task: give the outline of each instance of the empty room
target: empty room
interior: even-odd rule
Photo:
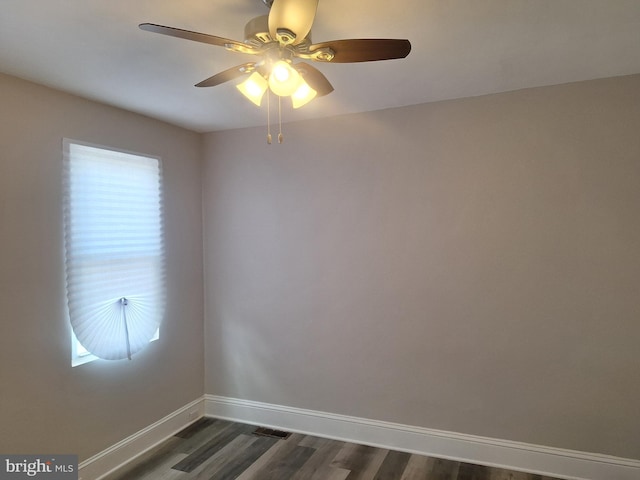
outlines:
[[[1,0],[0,19],[0,479],[433,480],[639,480],[640,471],[640,2],[633,0],[408,0],[404,1],[276,0]]]

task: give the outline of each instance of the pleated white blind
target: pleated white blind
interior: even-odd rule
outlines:
[[[71,325],[78,340],[89,352],[98,357],[111,360],[128,358],[148,345],[158,328],[165,310],[164,254],[162,208],[162,174],[160,161],[156,158],[111,150],[64,139],[64,214],[67,298]]]

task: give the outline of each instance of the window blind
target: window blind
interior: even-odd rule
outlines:
[[[100,358],[113,360],[127,358],[146,347],[157,331],[165,311],[165,291],[162,192],[162,175],[160,159],[102,148],[64,139],[64,206],[65,260],[67,300],[71,325],[78,340],[88,351]]]

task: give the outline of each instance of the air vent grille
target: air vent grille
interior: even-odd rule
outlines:
[[[272,437],[272,438],[285,439],[287,438],[292,434],[289,432],[262,427],[258,427],[253,433],[254,435]]]

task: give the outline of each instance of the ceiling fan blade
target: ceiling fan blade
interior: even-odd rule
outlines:
[[[249,45],[233,40],[221,37],[176,28],[149,23],[141,23],[138,28],[147,31],[162,34],[208,44],[225,47],[226,46],[235,46],[244,49],[252,49]]]
[[[255,70],[255,62],[251,62],[233,67],[223,71],[195,85],[197,87],[212,87],[237,78],[243,75],[250,73]]]
[[[318,4],[318,0],[274,0],[269,15],[268,22],[270,35],[274,39],[278,39],[281,43],[297,45],[303,41],[310,31],[314,20]],[[288,36],[287,31],[295,34],[295,39]]]
[[[334,53],[332,60],[323,60],[322,55],[317,58],[318,61],[329,61],[332,63],[348,63],[376,61],[403,58],[407,56],[411,50],[411,45],[408,40],[392,39],[350,39],[346,40],[336,40],[309,45],[309,52],[312,53],[320,49],[331,49]]]
[[[305,63],[301,63],[294,66],[297,71],[298,71],[309,86],[316,91],[318,96],[323,96],[332,92],[335,89],[324,75],[324,74],[314,67]]]

